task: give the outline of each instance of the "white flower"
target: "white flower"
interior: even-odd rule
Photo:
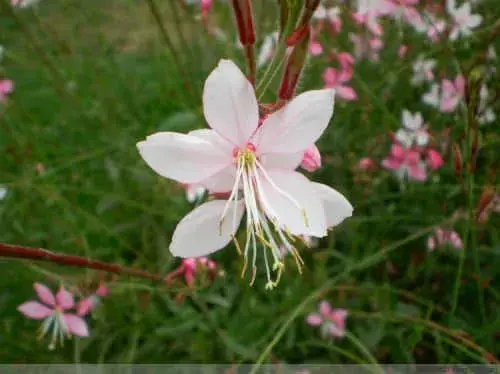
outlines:
[[[9,190],[5,187],[0,185],[0,201],[5,199],[7,195],[8,191]]]
[[[280,32],[276,31],[272,33],[265,36],[258,56],[256,65],[259,68],[266,64],[271,58],[277,46],[279,38],[279,33]]]
[[[429,135],[424,126],[422,115],[418,112],[413,115],[407,110],[403,110],[402,115],[402,121],[403,127],[397,131],[395,135],[400,144],[407,148],[411,148],[414,144],[420,147],[424,147],[428,144],[429,140]]]
[[[246,210],[246,240],[243,251],[245,266],[251,251],[253,279],[256,273],[257,243],[261,244],[268,280],[266,288],[274,288],[283,267],[280,245],[293,253],[300,268],[301,260],[293,244],[302,235],[325,237],[328,228],[335,226],[351,215],[353,208],[343,195],[328,186],[311,182],[303,175],[294,171],[300,163],[305,150],[316,142],[326,128],[333,113],[334,90],[319,90],[306,92],[296,97],[285,106],[267,117],[263,124],[259,126],[258,105],[253,87],[235,64],[228,60],[221,60],[205,82],[203,97],[204,115],[211,129],[195,130],[186,135],[172,132],[161,132],[152,135],[137,144],[141,156],[153,170],[164,177],[186,184],[194,183],[203,186],[212,192],[230,192],[229,200],[213,200],[200,205],[181,220],[174,232],[169,250],[175,255],[184,258],[205,256],[226,246],[234,237],[243,215]],[[277,272],[276,280],[271,280],[271,268]],[[273,263],[269,266],[269,254]]]
[[[438,108],[439,108],[441,99],[440,91],[440,87],[437,83],[433,83],[431,87],[429,92],[424,94],[422,97],[423,102],[433,107]]]
[[[413,65],[413,76],[411,82],[414,86],[420,84],[425,81],[431,81],[434,77],[433,71],[436,65],[436,60],[431,60],[433,59],[426,60],[421,56],[419,56]]]
[[[450,40],[454,41],[454,40],[458,39],[459,35],[465,36],[469,36],[471,34],[471,30],[475,28],[481,24],[482,20],[482,16],[475,14],[476,15],[471,14],[471,4],[466,1],[461,6],[457,8],[455,0],[447,0],[446,7],[448,13],[453,20],[453,24],[452,29],[450,33]]]
[[[494,112],[491,108],[487,106],[489,101],[489,93],[486,85],[483,85],[480,90],[479,95],[478,121],[481,124],[488,124],[493,122],[496,120],[496,116]]]

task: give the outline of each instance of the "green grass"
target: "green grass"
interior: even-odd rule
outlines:
[[[410,89],[411,59],[421,52],[437,55],[443,67],[453,58],[439,47],[424,46],[417,35],[404,36],[412,48],[408,59],[395,59],[397,40],[389,37],[379,65],[364,62],[357,67],[354,84],[361,98],[356,104],[337,103],[335,117],[320,142],[325,166],[310,178],[333,186],[346,195],[355,207],[355,214],[312,249],[302,252],[306,265],[302,277],[294,269],[292,259],[278,289],[268,293],[261,278],[250,288],[248,279],[240,279],[241,262],[232,246],[211,257],[225,268],[225,277],[192,293],[181,304],[174,300],[179,288],[158,287],[147,282],[120,277],[91,323],[91,338],[69,341],[63,348],[50,352],[36,337],[37,322],[25,320],[15,309],[22,302],[35,296],[31,286],[35,280],[56,286],[60,280],[70,283],[96,277],[91,271],[7,260],[0,260],[0,330],[1,362],[90,362],[150,363],[179,362],[251,362],[273,360],[292,363],[483,363],[500,354],[499,275],[500,256],[499,217],[493,215],[487,224],[477,226],[466,218],[457,220],[453,226],[460,234],[469,233],[457,294],[455,290],[461,255],[448,248],[428,255],[425,242],[433,226],[449,222],[455,210],[466,212],[468,199],[476,204],[485,185],[498,186],[498,122],[480,130],[483,146],[470,196],[465,196],[454,172],[451,154],[446,156],[446,164],[430,181],[401,187],[387,172],[379,171],[361,178],[355,170],[356,161],[374,147],[373,157],[381,159],[389,147],[386,131],[398,129],[401,109],[421,110],[435,133],[450,126],[452,139],[458,142],[467,122],[463,114],[443,116],[420,103],[421,92]],[[84,7],[79,1],[42,1],[39,7],[11,13],[0,0],[0,42],[8,51],[0,72],[15,81],[17,87],[0,115],[1,183],[9,188],[8,198],[0,202],[0,241],[44,248],[167,274],[179,262],[167,251],[171,235],[179,219],[191,209],[180,187],[155,175],[142,161],[135,147],[137,141],[160,129],[185,132],[205,125],[201,113],[201,91],[204,80],[220,57],[236,58],[243,68],[241,51],[207,37],[191,11],[162,1],[160,8],[169,40],[164,40],[145,1],[93,1]],[[349,338],[330,343],[321,339],[318,331],[306,325],[303,319],[322,298],[351,311],[347,322]],[[322,58],[310,60],[300,90],[321,87]],[[216,4],[216,19],[235,41],[228,8]],[[261,34],[273,27],[273,15],[256,6]],[[457,51],[460,61],[466,64],[481,46],[480,40]],[[490,10],[484,29],[500,16],[500,9],[491,0],[481,6]],[[492,279],[486,287],[477,289],[477,257],[481,280]],[[329,42],[335,47],[349,46],[347,36]],[[266,101],[272,100],[275,81],[266,95]]]

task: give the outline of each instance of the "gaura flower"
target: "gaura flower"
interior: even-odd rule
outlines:
[[[76,311],[79,316],[84,316],[88,314],[92,311],[96,309],[101,303],[103,298],[108,295],[108,288],[102,284],[96,289],[95,293],[79,301],[76,305]]]
[[[416,150],[404,148],[398,144],[393,144],[391,147],[390,155],[382,161],[382,166],[387,169],[393,171],[400,180],[403,180],[407,177],[412,180],[421,181],[425,181],[427,178],[427,173],[425,163],[422,162],[420,154]]]
[[[421,147],[425,147],[429,141],[429,135],[424,124],[422,115],[418,112],[414,114],[405,109],[402,113],[402,122],[403,126],[396,132],[395,136],[399,143],[408,149],[414,145]]]
[[[465,78],[461,75],[457,75],[454,81],[443,79],[441,87],[441,93],[440,110],[443,112],[451,112],[455,110],[458,105],[465,95]]]
[[[345,336],[345,320],[348,315],[348,311],[344,309],[332,309],[331,305],[326,301],[321,301],[318,307],[318,313],[310,313],[306,318],[306,322],[312,326],[321,326],[321,331],[324,337],[341,338]]]
[[[0,103],[6,100],[8,94],[10,94],[14,89],[14,85],[12,81],[10,80],[4,79],[6,80],[0,80]]]
[[[61,286],[58,292],[55,296],[48,287],[39,283],[34,283],[34,287],[39,299],[42,303],[35,301],[27,301],[18,307],[18,311],[28,318],[36,320],[43,320],[40,331],[41,336],[45,335],[48,331],[52,329],[52,339],[48,349],[55,349],[58,338],[62,345],[65,337],[71,337],[71,334],[86,338],[89,334],[86,322],[80,316],[67,312],[75,307],[73,295],[66,290]]]
[[[323,79],[325,88],[331,88],[335,89],[336,93],[343,99],[347,101],[352,101],[357,99],[357,94],[355,90],[348,84],[352,78],[353,74],[353,68],[347,68],[340,71],[331,67],[329,67],[324,70],[323,75]]]
[[[466,36],[471,35],[473,29],[480,25],[482,21],[482,16],[475,14],[471,14],[471,4],[467,1],[465,2],[459,7],[456,6],[456,0],[447,0],[446,4],[446,8],[453,21],[452,29],[449,36],[452,41],[458,39],[459,35]]]
[[[422,83],[426,81],[431,81],[434,79],[434,75],[433,71],[436,66],[436,60],[430,59],[427,60],[422,57],[424,56],[419,56],[412,66],[413,70],[413,76],[411,82],[414,86]]]
[[[202,185],[213,193],[231,192],[228,200],[212,200],[197,207],[181,220],[175,229],[170,246],[173,255],[185,258],[205,256],[226,246],[234,237],[243,215],[246,210],[246,240],[243,249],[245,271],[250,252],[252,256],[252,284],[255,278],[258,242],[262,249],[268,281],[265,288],[273,288],[279,279],[283,264],[279,246],[283,245],[293,253],[300,270],[301,260],[293,243],[302,235],[321,237],[327,235],[327,230],[352,215],[353,208],[344,196],[326,185],[311,182],[303,175],[294,171],[300,163],[306,150],[321,136],[333,114],[334,90],[319,90],[306,92],[293,99],[285,106],[266,117],[260,127],[258,105],[253,87],[236,65],[228,60],[221,60],[205,82],[203,97],[203,107],[204,115],[211,129],[196,130],[186,134],[163,132],[153,134],[137,144],[138,149],[145,162],[156,172],[162,176],[182,183]],[[276,281],[271,280],[271,268],[277,272]],[[269,254],[274,264],[269,265]]]
[[[434,233],[434,235],[429,237],[427,241],[427,245],[428,251],[434,251],[438,247],[442,246],[449,245],[458,250],[463,249],[463,244],[461,239],[459,235],[456,231],[452,230],[446,230],[441,228],[437,228]]]

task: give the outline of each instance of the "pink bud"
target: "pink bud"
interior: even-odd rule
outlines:
[[[310,172],[314,172],[316,170],[321,167],[321,155],[316,145],[313,145],[307,149],[304,153],[304,155],[300,165],[302,168]]]
[[[375,165],[374,161],[370,158],[364,157],[366,158],[361,158],[358,163],[358,169],[365,170],[373,169],[375,166]]]
[[[106,286],[102,285],[100,285],[96,291],[96,295],[100,297],[104,297],[108,295],[108,290]]]
[[[408,46],[405,44],[404,44],[400,46],[398,50],[398,57],[403,58],[406,54],[408,50]]]

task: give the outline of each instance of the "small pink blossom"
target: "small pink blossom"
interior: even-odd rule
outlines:
[[[350,16],[356,24],[360,26],[366,27],[373,35],[379,37],[383,34],[383,30],[377,19],[369,14],[354,13]]]
[[[407,175],[411,180],[424,181],[427,179],[427,172],[424,164],[421,160],[420,154],[415,150],[405,148],[398,144],[393,144],[391,148],[390,155],[382,161],[382,166],[387,169],[395,172],[399,179],[404,179]]]
[[[440,168],[444,165],[444,161],[442,157],[436,150],[431,148],[432,149],[427,149],[426,154],[427,152],[427,164],[431,170],[436,170]]]
[[[0,80],[0,102],[2,102],[6,100],[7,99],[7,95],[11,93],[13,91],[14,87],[14,83],[10,80]]]
[[[217,266],[215,262],[205,257],[201,257],[197,258],[189,258],[183,259],[181,264],[179,268],[172,273],[178,273],[182,275],[187,285],[191,286],[195,283],[196,277],[201,271],[208,271],[209,275],[213,278],[215,277],[217,268]],[[217,273],[220,276],[224,275],[222,270]]]
[[[310,313],[306,318],[306,322],[311,326],[320,326],[322,334],[326,337],[337,338],[341,338],[345,336],[345,321],[348,315],[348,311],[345,309],[332,309],[331,305],[326,301],[319,302],[318,313]]]
[[[323,21],[328,21],[332,29],[335,33],[339,33],[341,29],[342,25],[342,20],[340,16],[340,8],[336,7],[326,8],[320,4],[312,17],[322,22]]]
[[[404,44],[402,44],[398,49],[398,57],[400,58],[404,58],[408,50],[408,45]]]
[[[311,40],[309,48],[311,56],[317,56],[321,54],[322,54],[323,50],[321,43],[315,40]]]
[[[357,165],[358,169],[363,170],[367,170],[374,169],[376,166],[375,162],[370,158],[366,157],[364,158],[362,158],[359,160]]]
[[[462,99],[465,95],[465,79],[462,75],[458,75],[454,81],[444,79],[441,86],[442,92],[441,90],[440,110],[443,112],[450,112],[454,111]]]
[[[415,6],[419,3],[420,0],[385,0],[386,3],[385,6],[387,10],[386,14],[390,14],[397,18],[402,18],[409,24],[416,28],[417,30],[422,28],[424,24],[423,20]]]
[[[91,295],[78,302],[76,305],[76,311],[79,316],[84,316],[88,314],[98,306],[101,302],[102,298],[108,295],[108,290],[105,285],[101,284],[97,289],[94,294]]]
[[[330,67],[326,68],[323,74],[324,86],[326,88],[334,88],[338,96],[343,99],[348,101],[352,101],[357,99],[357,94],[354,89],[350,86],[345,84],[351,80],[353,73],[353,69],[351,68],[342,70],[340,72],[334,68]]]
[[[466,37],[471,35],[473,29],[477,27],[481,24],[482,20],[482,16],[475,14],[471,14],[471,6],[470,2],[466,1],[459,7],[456,6],[456,0],[447,0],[446,7],[448,13],[452,19],[453,23],[452,28],[450,34],[450,40],[454,41],[461,35]]]
[[[54,349],[58,339],[62,344],[65,337],[71,337],[71,334],[82,337],[88,337],[89,335],[87,324],[84,319],[73,313],[69,313],[66,311],[73,309],[75,305],[73,295],[61,286],[58,292],[55,296],[49,288],[42,284],[38,283],[34,283],[35,290],[41,303],[37,301],[28,301],[20,305],[17,309],[25,316],[30,319],[39,320],[43,320],[41,328],[42,336],[52,329],[52,339],[49,348]]]
[[[352,69],[355,63],[354,57],[351,54],[347,52],[339,52],[336,57],[342,69],[343,70]]]
[[[307,149],[304,153],[304,155],[300,165],[302,168],[310,172],[314,172],[315,171],[319,168],[321,167],[321,155],[316,145],[313,145]]]
[[[427,247],[429,251],[432,251],[439,247],[446,245],[449,245],[456,249],[463,249],[463,244],[461,239],[459,235],[456,231],[452,230],[446,230],[441,228],[437,228],[432,236],[429,237],[427,241]]]
[[[383,49],[384,45],[382,41],[378,38],[367,38],[366,36],[362,36],[354,34],[349,34],[350,39],[354,45],[354,55],[357,60],[360,60],[364,58],[367,58],[372,61],[376,62],[380,60],[379,52]]]

